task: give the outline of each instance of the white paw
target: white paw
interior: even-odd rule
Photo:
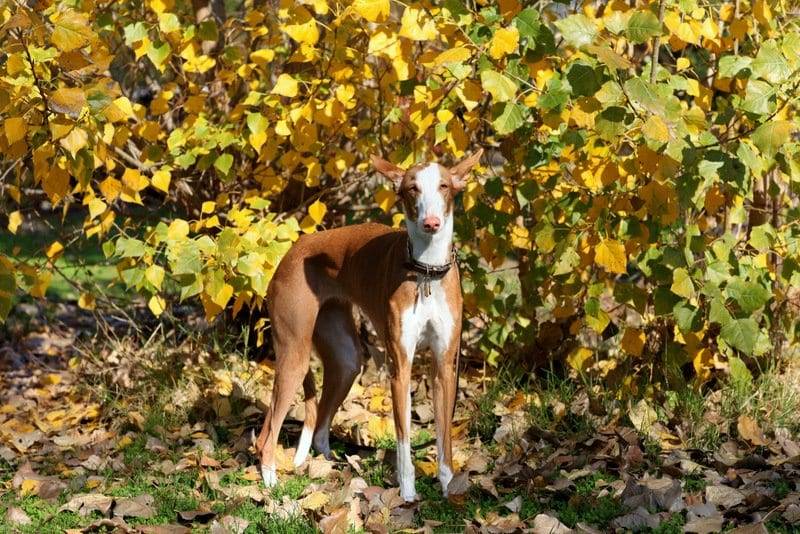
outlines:
[[[442,492],[445,498],[448,496],[448,487],[453,477],[452,471],[446,466],[442,466],[439,471],[438,477],[442,488]]]
[[[266,466],[261,466],[261,473],[263,482],[266,488],[274,487],[277,483],[277,478],[276,471],[274,467],[270,468]]]
[[[313,430],[304,426],[301,435],[293,462],[295,467],[300,467],[306,459],[310,450],[313,432]]]
[[[417,499],[417,495],[415,491],[408,492],[406,491],[401,491],[401,496],[406,503],[410,503],[416,501]]]

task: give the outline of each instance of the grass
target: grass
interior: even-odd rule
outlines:
[[[318,532],[317,528],[310,520],[300,516],[279,517],[266,511],[265,507],[249,501],[240,504],[234,508],[227,511],[232,515],[243,519],[249,522],[247,529],[243,532],[246,534],[256,534],[264,532],[279,534],[300,534]]]
[[[0,231],[0,253],[15,259],[27,260],[35,264],[43,263],[46,259],[44,252],[53,242],[58,241],[67,248],[55,263],[56,268],[46,293],[47,298],[59,300],[76,300],[80,294],[70,281],[80,284],[90,283],[106,289],[117,279],[116,268],[106,260],[102,252],[100,242],[95,238],[79,240],[67,247],[68,237],[81,228],[83,218],[76,214],[67,216],[63,223],[56,217],[45,218],[43,223],[48,227],[43,230],[21,230],[15,235]],[[117,296],[125,295],[121,288],[114,288],[111,292]]]

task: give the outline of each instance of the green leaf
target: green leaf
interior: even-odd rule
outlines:
[[[742,311],[746,314],[750,314],[760,309],[769,301],[772,296],[771,291],[758,283],[745,281],[737,277],[728,282],[726,289],[727,295],[734,300]]]
[[[214,162],[214,167],[218,169],[222,173],[227,175],[233,163],[233,155],[225,153],[216,158]]]
[[[655,114],[661,115],[665,115],[665,103],[664,96],[657,86],[646,81],[640,77],[635,77],[626,81],[624,85],[625,89],[632,100],[648,111]]]
[[[545,25],[542,22],[538,11],[532,8],[527,8],[519,13],[513,20],[515,25],[519,32],[521,38],[525,40],[524,45],[526,50],[532,50],[546,54],[555,51],[555,40],[551,30]]]
[[[548,83],[546,92],[540,97],[537,103],[538,107],[544,110],[550,110],[559,109],[565,105],[569,97],[569,93],[562,82],[558,78],[553,78]]]
[[[147,248],[144,242],[137,239],[121,237],[117,240],[116,247],[116,255],[122,258],[135,257],[140,257],[144,255],[147,249]]]
[[[506,135],[511,133],[520,127],[524,122],[524,112],[525,108],[522,104],[511,102],[506,102],[503,106],[503,112],[491,123],[499,135]]]
[[[771,113],[775,106],[773,99],[775,95],[775,90],[769,83],[758,80],[749,80],[747,86],[746,95],[741,105],[742,109],[747,112],[761,115],[765,115]]]
[[[606,108],[597,115],[595,119],[595,128],[602,138],[609,141],[613,140],[623,132],[625,128],[625,118],[627,113],[625,108],[618,106],[612,106]]]
[[[728,359],[729,368],[729,372],[734,385],[740,386],[746,386],[752,383],[753,378],[751,373],[744,362],[739,358],[734,356]]]
[[[580,14],[576,14],[554,22],[555,26],[560,30],[566,42],[576,48],[591,44],[594,40],[598,33],[597,27],[593,21],[584,15]]]
[[[791,73],[791,69],[786,59],[777,44],[774,40],[768,40],[762,46],[752,64],[753,75],[764,79],[774,84],[786,81]]]
[[[512,80],[500,73],[493,70],[487,70],[481,71],[481,81],[483,88],[491,94],[494,100],[501,102],[505,102],[513,99],[518,88],[517,84]]]
[[[599,90],[601,86],[601,80],[596,70],[591,66],[581,62],[575,62],[570,67],[566,76],[572,88],[572,94],[575,96],[591,96]]]
[[[722,326],[720,333],[721,338],[732,347],[748,355],[752,354],[754,348],[759,334],[759,327],[754,318],[740,319],[732,320]]]
[[[649,40],[649,39],[662,33],[662,26],[657,16],[650,11],[644,10],[637,10],[630,18],[626,31],[629,40],[635,43],[640,44]]]
[[[150,47],[147,53],[147,56],[152,62],[156,67],[159,67],[168,59],[171,52],[171,46],[167,43],[163,43],[158,46],[154,45]]]
[[[752,141],[767,159],[773,159],[782,146],[788,141],[793,129],[791,121],[769,121],[758,128],[752,135]]]
[[[675,294],[688,299],[694,295],[694,286],[687,270],[683,268],[678,268],[673,273],[673,283],[670,289]]]
[[[742,70],[750,67],[752,62],[752,58],[744,56],[732,55],[728,54],[720,58],[719,63],[719,76],[726,78],[733,78]]]

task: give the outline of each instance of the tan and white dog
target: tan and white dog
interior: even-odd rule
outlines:
[[[320,453],[330,457],[329,432],[331,421],[362,368],[361,349],[352,306],[358,306],[370,320],[385,347],[390,368],[393,409],[397,440],[397,473],[401,496],[408,502],[416,498],[410,439],[411,400],[410,393],[411,366],[418,350],[430,349],[433,356],[434,379],[433,396],[438,457],[438,476],[445,495],[452,476],[451,428],[456,389],[456,365],[461,332],[462,298],[458,269],[453,263],[453,197],[466,186],[466,176],[482,155],[481,149],[451,168],[433,162],[404,170],[378,157],[371,158],[375,169],[394,183],[406,215],[405,231],[374,223],[359,224],[302,236],[283,258],[270,283],[267,299],[276,357],[272,402],[256,442],[264,483],[269,486],[276,484],[275,455],[278,433],[301,382],[305,393],[305,421],[294,461],[297,467],[305,461],[311,445]],[[321,399],[317,400],[314,379],[308,368],[313,347],[321,357],[324,373]]]

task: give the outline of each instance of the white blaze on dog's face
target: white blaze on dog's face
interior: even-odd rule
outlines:
[[[402,203],[408,225],[414,225],[409,230],[421,234],[435,235],[451,217],[455,195],[466,186],[465,176],[479,160],[484,150],[480,149],[476,153],[449,169],[437,163],[422,164],[414,166],[405,171],[391,163],[375,156],[371,157],[373,164],[378,171],[393,181]]]

